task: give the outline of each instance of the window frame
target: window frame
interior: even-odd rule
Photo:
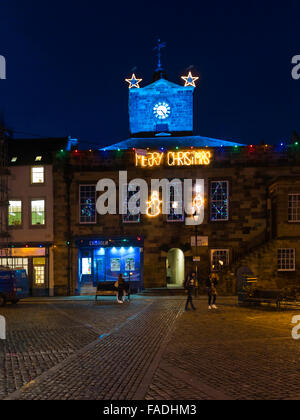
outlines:
[[[45,167],[44,165],[33,165],[35,166],[31,166],[30,171],[30,182],[32,186],[43,185],[45,185],[46,174]],[[33,170],[37,168],[42,168],[43,170],[43,182],[33,182]]]
[[[214,252],[226,252],[226,262],[224,266],[222,267],[228,267],[230,262],[230,249],[228,248],[213,248],[211,249],[210,250],[210,267],[212,272],[218,272],[222,271],[222,268],[214,269],[213,266],[213,258]]]
[[[287,215],[287,219],[288,223],[300,223],[300,193],[288,193],[288,204]],[[290,197],[293,197],[291,196],[295,196],[299,197],[299,219],[293,220],[289,220],[289,215],[290,211],[289,213],[290,207]]]
[[[277,251],[277,271],[280,272],[295,272],[296,270],[296,249],[294,248],[278,248]],[[279,268],[279,261],[282,261],[282,258],[279,258],[279,252],[285,250],[293,251],[293,268]]]
[[[23,200],[16,198],[17,199],[12,198],[14,199],[9,199],[8,213],[8,217],[7,222],[9,229],[19,229],[23,227]],[[20,202],[21,204],[21,212],[20,210],[21,217],[21,223],[18,225],[11,225],[9,222],[10,210],[9,212],[10,206],[10,202]]]
[[[185,221],[185,216],[184,197],[184,189],[182,180],[180,178],[181,184],[181,191],[182,195],[181,196],[182,214],[180,215],[176,215],[174,214],[173,216],[181,217],[181,219],[178,218],[177,220],[175,219],[173,220],[168,218],[171,216],[171,213],[170,213],[166,215],[166,219],[167,223],[184,223]],[[170,211],[171,209],[171,204],[175,203],[175,201],[170,201]],[[169,181],[173,181],[171,180],[169,179]]]
[[[97,223],[97,211],[96,207],[97,197],[96,184],[79,184],[79,188],[78,190],[79,195],[78,199],[79,217],[79,224],[82,225],[96,225]],[[95,212],[94,221],[81,221],[81,204],[82,206],[81,199],[81,188],[83,187],[94,187],[95,189]]]
[[[127,201],[127,214],[122,214],[122,223],[125,224],[137,224],[141,223],[141,212],[140,212],[136,215],[130,215],[129,213],[128,204],[131,197],[130,198],[130,194],[131,192],[133,196],[134,195],[138,192],[136,190],[134,191],[130,191],[128,190],[128,186],[129,184],[126,185]],[[125,220],[126,217],[138,217],[138,219],[136,220]],[[136,185],[137,187],[140,185]],[[124,186],[125,188],[125,185]]]
[[[42,228],[46,227],[47,219],[46,215],[47,211],[46,202],[46,198],[42,197],[43,198],[39,198],[33,197],[35,198],[30,198],[30,212],[29,210],[30,226],[32,228]],[[34,202],[35,201],[43,201],[44,203],[44,224],[33,224],[32,221],[32,202]]]
[[[209,213],[210,211],[209,218],[210,222],[214,223],[215,222],[228,222],[230,219],[230,198],[229,200],[230,194],[230,183],[228,179],[211,179],[209,182],[209,204],[210,202]],[[215,183],[226,183],[227,185],[227,218],[221,219],[212,219],[212,205],[214,201],[213,199],[212,201],[212,184]]]

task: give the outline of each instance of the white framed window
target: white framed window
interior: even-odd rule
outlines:
[[[79,200],[80,224],[96,224],[96,185],[79,185]]]
[[[45,225],[45,200],[41,200],[35,199],[37,200],[31,200],[31,225],[34,226]]]
[[[220,271],[225,267],[229,265],[229,249],[211,249],[211,270],[214,271]]]
[[[293,193],[288,195],[288,222],[300,222],[300,193]]]
[[[281,248],[277,250],[277,267],[278,271],[295,271],[295,249],[293,248]]]
[[[25,269],[27,274],[28,274],[28,258],[22,258],[14,257],[12,258],[0,258],[0,266],[8,267],[12,269],[20,268]]]
[[[210,181],[210,221],[229,221],[229,181]]]
[[[173,182],[170,188],[170,199],[168,205],[169,203],[169,212],[167,215],[167,222],[183,222],[184,220],[183,202],[182,197],[182,182]],[[178,209],[181,209],[181,214],[176,214],[178,211]]]
[[[8,218],[8,222],[9,226],[13,227],[16,226],[21,226],[22,224],[22,201],[18,200],[10,200],[9,203]]]
[[[43,184],[45,181],[44,167],[40,166],[38,167],[32,167],[31,170],[31,183],[34,184]]]
[[[34,281],[35,285],[41,286],[45,284],[45,266],[34,266]]]
[[[141,217],[141,215],[140,210],[136,209],[136,214],[130,213],[129,208],[129,202],[132,197],[140,190],[140,187],[137,185],[134,191],[129,190],[128,185],[124,185],[124,195],[128,194],[127,195],[127,207],[126,209],[126,204],[124,201],[124,208],[126,212],[128,213],[123,215],[123,223],[140,223]],[[136,205],[138,208],[140,205],[140,200],[137,200]]]

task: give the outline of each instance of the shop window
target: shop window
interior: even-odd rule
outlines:
[[[288,221],[291,222],[300,222],[300,194],[296,193],[298,194],[289,194],[288,199]]]
[[[91,275],[92,261],[92,259],[90,258],[82,258],[82,275]]]
[[[127,191],[127,214],[124,214],[123,217],[123,223],[140,223],[140,208],[139,210],[140,204],[140,200],[138,200],[136,204],[137,208],[137,213],[135,214],[130,213],[129,208],[129,202],[131,198],[132,197],[139,191],[139,187],[138,185],[134,191],[128,191],[128,185],[127,185],[123,187],[127,190],[124,191]]]
[[[34,184],[40,184],[44,183],[44,167],[32,167],[31,170],[31,183]]]
[[[184,220],[183,206],[182,197],[182,184],[183,183],[179,182],[170,186],[170,200],[168,204],[169,204],[169,212],[167,216],[167,221],[170,222],[183,222]],[[182,213],[183,214],[175,214],[177,213],[180,208]]]
[[[9,226],[20,226],[22,223],[22,202],[20,201],[9,201],[9,209],[8,220]]]
[[[80,214],[80,224],[96,224],[96,189],[95,185],[81,185],[79,195],[80,196],[79,200],[80,210],[79,208]]]
[[[211,214],[210,215],[211,221],[228,221],[229,217],[229,206],[228,202],[229,198],[229,185],[228,181],[212,181],[210,187],[210,210]]]
[[[212,271],[220,271],[226,266],[228,266],[229,262],[229,250],[227,249],[215,249],[211,250],[211,267]]]
[[[28,274],[28,258],[19,258],[15,257],[17,258],[0,258],[0,266],[7,267],[14,269],[18,268],[21,269],[25,269],[27,274]]]
[[[45,225],[45,200],[32,200],[31,203],[31,223],[33,226],[44,225]]]
[[[45,283],[45,266],[34,266],[34,281],[35,285],[39,286],[43,286]]]
[[[278,271],[295,271],[295,249],[293,248],[280,248],[282,249],[278,249],[277,256],[277,263]]]

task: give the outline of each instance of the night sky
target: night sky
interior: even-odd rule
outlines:
[[[151,82],[157,59],[153,50],[158,37],[167,42],[167,48],[163,50],[163,61],[169,80],[182,85],[181,77],[190,65],[194,66],[193,72],[200,78],[195,94],[195,133],[205,136],[238,141],[249,144],[259,144],[263,141],[270,144],[290,140],[292,131],[300,131],[299,105],[300,95],[300,80],[296,81],[291,78],[292,56],[300,54],[300,1],[209,1],[172,1],[122,2],[91,0],[80,1],[72,0],[0,0],[0,53],[7,59],[7,80],[0,80],[0,106],[7,126],[15,132],[15,137],[30,137],[34,134],[45,137],[59,137],[69,135],[79,138],[85,146],[94,148],[115,143],[129,137],[128,118],[128,86],[123,80],[131,75],[134,66],[136,75],[143,80],[142,87]]]

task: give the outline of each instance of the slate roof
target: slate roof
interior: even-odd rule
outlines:
[[[8,139],[7,143],[8,145],[8,150],[9,166],[51,164],[53,160],[54,155],[62,150],[70,150],[71,146],[76,144],[76,140],[66,137],[62,138],[50,138],[20,139]],[[42,160],[36,162],[36,156],[41,156]],[[16,162],[12,162],[13,158],[17,158]]]
[[[183,148],[197,147],[199,148],[208,146],[209,147],[221,147],[244,146],[244,144],[238,143],[233,141],[229,141],[199,136],[185,136],[181,137],[163,136],[155,136],[157,137],[143,138],[130,138],[126,140],[101,149],[99,150],[126,150],[134,148],[137,149],[148,149],[146,148],[155,149],[165,148],[168,149],[175,149],[176,147]]]

